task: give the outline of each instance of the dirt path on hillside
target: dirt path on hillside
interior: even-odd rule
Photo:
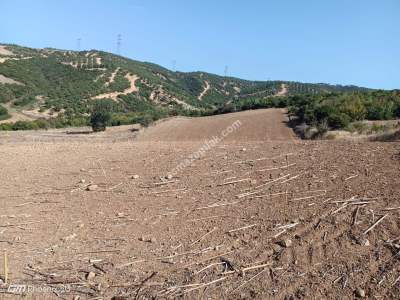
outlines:
[[[7,84],[12,84],[23,85],[22,83],[15,80],[7,77],[1,74],[0,75],[0,83]]]
[[[19,121],[31,121],[36,119],[38,118],[33,118],[29,116],[26,115],[20,111],[19,111],[15,108],[9,103],[4,103],[6,104],[0,104],[0,105],[4,107],[8,110],[8,114],[12,117],[11,118],[4,120],[0,120],[0,124],[9,123],[13,123]]]
[[[278,140],[285,141],[297,139],[293,132],[286,124],[288,120],[284,109],[261,109],[255,110],[209,117],[191,118],[178,117],[163,121],[154,126],[149,127],[139,134],[138,141],[203,141],[215,136],[222,136],[225,130],[229,131],[232,126],[234,128],[233,132],[224,137],[224,141],[261,141]]]
[[[277,96],[283,96],[287,95],[288,91],[286,84],[281,84],[281,88],[276,95]]]
[[[10,56],[14,56],[14,53],[11,51],[5,48],[7,47],[3,45],[0,45],[0,55]]]
[[[136,92],[139,90],[137,86],[136,88],[135,82],[140,78],[136,75],[130,74],[126,74],[125,77],[130,83],[130,87],[125,90],[122,92],[116,92],[101,94],[91,98],[94,100],[107,98],[116,101],[118,101],[118,97],[122,95],[126,95],[131,93]]]
[[[111,75],[108,82],[106,82],[106,86],[108,86],[112,83],[114,82],[115,78],[115,77],[120,70],[120,67],[118,67]]]
[[[11,57],[1,57],[0,59],[0,63],[3,63],[7,61],[8,60],[16,60],[14,61],[22,60],[31,59],[34,57],[23,57],[19,58]]]
[[[278,97],[287,95],[288,91],[287,86],[286,84],[281,84],[280,90],[275,94],[272,96]],[[258,95],[263,94],[267,91],[265,90],[261,91],[260,91],[248,94],[242,94],[241,97],[250,97]],[[239,90],[234,89],[238,92],[240,92],[240,88]]]
[[[199,100],[201,101],[204,96],[210,89],[210,85],[208,81],[205,81],[205,85],[204,89],[199,96],[198,99]]]

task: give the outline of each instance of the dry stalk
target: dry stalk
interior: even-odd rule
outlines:
[[[220,265],[224,265],[226,263],[222,262],[218,262],[220,263],[214,263],[207,266],[194,273],[194,275],[196,275],[214,266]]]
[[[327,194],[325,193],[323,194],[319,194],[311,196],[302,197],[293,199],[288,200],[290,201],[297,201],[311,199],[324,196]]]
[[[276,230],[289,229],[294,227],[298,225],[299,223],[297,222],[295,223],[291,223],[286,225],[282,225],[275,228],[274,229]]]
[[[227,182],[220,184],[216,185],[219,186],[223,186],[233,184],[242,182],[249,181],[252,179],[250,178],[246,178],[244,179],[236,180]]]
[[[386,211],[400,210],[400,207],[394,207],[392,208],[387,208],[381,210]]]
[[[222,256],[225,256],[234,252],[236,251],[230,251],[228,252],[223,253],[207,258],[206,258],[200,261],[189,264],[184,266],[184,268],[187,268],[191,266],[200,264],[208,261],[214,259],[218,258]]]
[[[372,230],[387,217],[390,214],[386,214],[380,218],[371,226],[366,230],[365,230],[363,234],[365,235]]]
[[[191,219],[186,221],[189,222],[193,222],[205,220],[216,218],[224,218],[229,217],[231,216],[223,215],[215,215],[217,216],[212,216],[196,219]]]
[[[138,260],[136,261],[130,262],[116,266],[117,269],[121,269],[135,264],[137,263],[146,262],[146,260],[144,259],[140,260]]]
[[[8,280],[8,272],[9,274],[8,265],[8,258],[6,250],[4,253],[4,283],[7,284]]]
[[[248,280],[243,283],[230,292],[230,293],[234,293],[235,292],[247,284],[251,281],[253,280],[267,270],[265,269],[264,269],[252,277]]]
[[[184,291],[184,294],[189,293],[189,292],[203,288],[216,283],[226,280],[229,277],[223,277],[218,279],[217,279],[207,283],[202,284],[201,286],[195,287],[191,289]]]
[[[181,188],[179,189],[175,189],[169,190],[159,191],[149,193],[151,194],[160,194],[167,193],[172,192],[170,193],[175,192],[184,191],[187,189],[185,188]]]
[[[292,166],[296,165],[296,163],[291,163],[293,164],[286,165],[279,167],[272,167],[270,168],[257,170],[256,172],[263,172],[277,170],[286,169]]]
[[[189,246],[193,246],[195,244],[199,242],[207,236],[212,233],[219,228],[215,227],[213,229],[202,236],[197,240],[190,244]]]
[[[243,274],[248,271],[261,268],[264,268],[271,265],[271,263],[264,263],[266,264],[257,265],[249,267],[243,268],[241,271]]]
[[[256,226],[259,224],[254,224],[250,225],[234,229],[228,231],[227,233],[230,233],[238,231],[248,229]]]
[[[259,190],[260,188],[265,187],[289,176],[290,176],[290,174],[286,174],[288,175],[285,175],[276,179],[269,181],[259,186],[258,186],[254,188],[256,189],[251,192],[243,193],[235,196],[238,198],[242,198],[257,194],[263,191],[264,190]]]

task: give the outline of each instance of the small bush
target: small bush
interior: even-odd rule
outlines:
[[[12,130],[18,131],[21,130],[35,130],[39,129],[38,124],[37,126],[34,122],[24,121],[16,121],[12,126]]]
[[[329,125],[332,129],[337,129],[344,128],[348,126],[350,122],[350,118],[345,114],[341,113],[334,113],[330,115],[329,114],[327,121]]]
[[[368,127],[368,125],[366,123],[362,122],[356,122],[352,124],[351,125],[352,129],[353,127],[353,131],[351,130],[349,131],[360,133],[363,133],[367,131]]]
[[[315,137],[313,138],[321,138],[328,132],[329,128],[328,121],[326,120],[322,120],[317,126],[317,133]]]
[[[11,123],[6,123],[4,124],[0,124],[0,131],[11,131],[13,130],[12,125]]]
[[[26,106],[35,102],[35,97],[31,95],[27,95],[20,98],[15,101],[14,101],[13,105],[21,107]]]
[[[137,119],[137,123],[138,123],[144,127],[147,127],[155,120],[151,117],[153,116],[148,115],[144,115],[142,116]]]
[[[6,108],[2,106],[0,106],[0,116],[4,115],[8,115],[8,112]]]

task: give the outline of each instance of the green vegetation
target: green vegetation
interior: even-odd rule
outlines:
[[[8,110],[2,106],[0,106],[0,120],[4,120],[8,118],[9,118]]]
[[[367,119],[372,120],[387,120],[400,118],[400,91],[373,91],[371,92],[334,93],[318,95],[300,95],[287,98],[287,103],[291,114],[297,117],[299,122],[311,125],[316,126],[325,122],[330,129],[344,129],[354,122]]]
[[[44,119],[40,119],[32,121],[18,121],[14,123],[8,123],[0,124],[0,131],[3,130],[11,131],[12,130],[16,131],[17,130],[34,130],[54,128],[77,127],[86,126],[90,126],[88,117],[83,117],[69,118],[69,119],[62,117],[58,117],[51,119],[46,120]]]
[[[374,91],[354,86],[347,86],[280,81],[251,81],[230,77],[224,77],[203,72],[173,72],[156,64],[136,61],[113,54],[95,50],[75,52],[48,48],[44,49],[34,49],[12,45],[6,47],[15,54],[14,59],[0,64],[0,73],[23,84],[0,84],[0,103],[12,103],[13,108],[21,110],[35,108],[42,112],[49,109],[59,113],[53,119],[19,123],[18,125],[3,124],[0,129],[15,130],[90,125],[89,115],[97,101],[91,98],[100,94],[125,91],[132,84],[125,78],[125,74],[133,74],[141,78],[134,82],[139,91],[117,97],[119,101],[111,103],[112,109],[109,125],[118,125],[139,122],[146,126],[150,123],[161,118],[178,115],[198,116],[216,114],[252,109],[275,107],[289,107],[291,114],[295,116],[302,122],[315,126],[331,128],[343,128],[355,121],[366,119],[389,119],[400,115],[397,92]],[[200,100],[199,97],[205,90],[206,86],[210,87]],[[2,112],[0,118],[8,118],[7,113]],[[111,76],[118,69],[112,83]],[[279,93],[285,95],[275,96]]]
[[[90,123],[94,132],[105,131],[107,125],[111,119],[113,107],[113,103],[108,100],[98,100],[100,101],[96,101],[92,109],[92,113],[90,119]]]

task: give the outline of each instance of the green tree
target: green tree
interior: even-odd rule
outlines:
[[[347,96],[344,96],[342,100],[341,108],[341,112],[348,115],[352,121],[364,120],[366,118],[367,112],[367,111],[359,95],[351,95]]]
[[[95,102],[95,103],[92,110],[90,121],[91,126],[94,132],[105,131],[108,124],[111,119],[112,115],[113,106],[110,100],[99,100]]]
[[[7,109],[1,106],[0,107],[0,115],[7,115],[8,113]]]

